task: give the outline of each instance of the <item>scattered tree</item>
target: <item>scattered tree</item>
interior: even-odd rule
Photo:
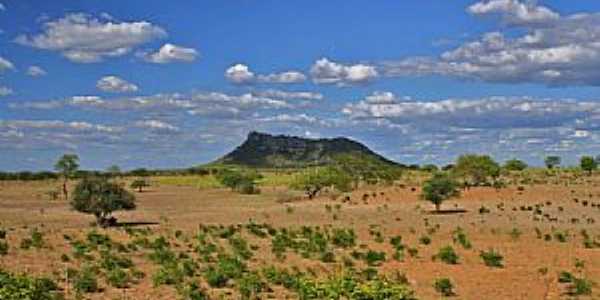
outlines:
[[[315,197],[324,189],[328,187],[332,187],[340,191],[345,192],[351,190],[353,179],[351,176],[334,167],[321,167],[307,170],[297,175],[290,186],[291,188],[304,191],[310,200]]]
[[[422,198],[434,204],[436,208],[436,212],[439,212],[441,204],[446,200],[452,198],[457,197],[461,194],[458,188],[458,183],[451,177],[445,173],[435,173],[433,177],[425,182],[422,188]]]
[[[259,173],[253,170],[224,169],[221,169],[216,175],[216,179],[223,185],[234,190],[239,192],[243,194],[257,194],[261,192],[256,186],[256,181],[262,177]]]
[[[525,170],[528,166],[526,163],[520,160],[516,159],[512,159],[505,162],[504,169],[510,171],[521,171]]]
[[[147,180],[143,179],[144,178],[140,178],[133,181],[130,186],[133,189],[137,189],[139,193],[141,193],[143,192],[143,188],[146,187],[150,186],[150,185]]]
[[[582,170],[587,171],[589,175],[591,175],[593,171],[597,169],[598,165],[597,161],[591,156],[582,156],[580,162],[580,166]]]
[[[483,155],[467,154],[459,157],[452,171],[457,175],[465,178],[465,180],[470,180],[470,184],[477,186],[481,185],[487,182],[488,177],[495,179],[500,175],[500,167],[489,155]]]
[[[97,224],[104,227],[111,226],[116,223],[116,219],[110,216],[114,211],[123,210],[132,210],[136,208],[135,201],[135,196],[127,191],[120,185],[100,177],[94,177],[92,178],[85,178],[79,182],[75,188],[71,202],[71,205],[75,210],[83,213],[92,214],[96,217]]]
[[[553,169],[561,164],[561,157],[557,156],[547,156],[544,161],[545,164],[548,169]]]
[[[395,166],[390,162],[386,162],[373,157],[358,153],[353,153],[349,154],[344,154],[335,156],[331,167],[336,169],[341,173],[347,174],[351,178],[354,188],[357,188],[360,183],[363,182],[369,184],[389,184],[401,177],[402,170],[399,166]]]
[[[63,194],[66,200],[68,198],[68,189],[67,187],[68,179],[72,177],[76,172],[79,167],[79,157],[74,154],[64,154],[56,163],[54,167],[57,172],[61,173],[63,180]]]

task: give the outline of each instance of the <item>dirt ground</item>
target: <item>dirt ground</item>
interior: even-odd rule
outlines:
[[[444,203],[442,208],[453,213],[433,214],[431,205],[419,199],[419,188],[410,186],[376,187],[362,189],[351,194],[349,203],[343,196],[333,200],[326,195],[318,199],[280,203],[285,187],[263,187],[260,195],[244,196],[222,189],[201,189],[185,186],[155,185],[142,193],[136,193],[138,210],[114,214],[119,221],[152,228],[155,232],[169,234],[181,229],[186,236],[193,236],[201,224],[244,224],[250,221],[270,224],[275,227],[324,226],[329,225],[334,228],[352,228],[358,233],[358,243],[388,252],[388,259],[379,268],[380,272],[391,274],[398,271],[405,274],[419,299],[440,299],[433,286],[434,279],[447,276],[455,285],[456,299],[567,299],[565,285],[558,282],[558,271],[569,271],[577,275],[574,265],[576,259],[586,263],[582,273],[591,280],[600,283],[600,248],[586,249],[580,231],[585,229],[593,239],[600,240],[600,178],[575,185],[554,184],[513,186],[497,190],[490,188],[474,188],[463,192],[462,197]],[[58,186],[58,182],[0,182],[0,226],[8,230],[9,254],[1,258],[2,268],[19,273],[46,275],[60,280],[68,263],[61,262],[61,254],[73,252],[63,235],[83,236],[92,229],[93,217],[72,211],[65,200],[49,200],[46,192]],[[94,299],[176,299],[173,288],[167,286],[153,287],[150,277],[155,267],[142,257],[133,257],[134,262],[149,276],[127,289],[114,289],[101,282],[104,292],[85,296]],[[399,261],[392,259],[389,237],[401,235],[405,244],[418,249],[418,255]],[[19,243],[33,227],[43,232],[46,246],[42,249],[19,250]],[[290,254],[282,265],[317,268],[326,274],[337,268]],[[460,256],[458,265],[448,265],[431,258],[439,248],[451,244]],[[253,266],[273,264],[274,260],[269,243],[254,242],[260,246],[251,262]],[[504,268],[485,267],[479,253],[492,248],[504,255]],[[463,228],[474,247],[466,249],[453,242],[452,233],[457,227]],[[126,239],[124,232],[118,229],[96,230],[108,233],[116,239]],[[374,227],[385,236],[385,242],[377,243],[369,232]],[[553,237],[556,232],[567,232],[566,241],[546,240],[545,235]],[[236,298],[225,291],[211,291],[215,298]],[[431,245],[421,245],[418,238],[426,233],[431,237]],[[294,296],[276,291],[263,297],[280,298]],[[596,299],[600,297],[600,286],[594,286],[593,295],[583,299]],[[427,233],[428,229],[438,227],[437,231]]]

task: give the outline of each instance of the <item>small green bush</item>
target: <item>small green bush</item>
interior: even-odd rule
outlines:
[[[112,286],[118,288],[125,288],[127,287],[130,280],[129,274],[127,272],[120,268],[115,268],[111,270],[106,274],[106,276],[107,282]]]
[[[431,238],[429,236],[425,235],[424,235],[419,238],[419,242],[424,245],[429,245],[431,242]]]
[[[448,297],[452,296],[456,293],[454,293],[454,288],[453,284],[450,279],[446,278],[440,278],[435,280],[434,285],[435,290],[443,296]]]
[[[59,292],[58,284],[51,280],[46,278],[35,278],[24,275],[16,275],[0,270],[0,299],[7,300],[21,300],[25,299],[38,300],[60,300],[64,298]]]
[[[503,262],[503,256],[499,253],[494,250],[495,249],[491,249],[488,251],[482,251],[480,252],[480,256],[483,260],[485,265],[491,267],[496,267],[500,268],[503,267],[502,260]]]
[[[435,256],[435,257],[448,264],[458,264],[459,257],[455,251],[451,246],[447,246],[440,248],[438,252]]]
[[[364,260],[365,258],[365,260],[369,266],[377,266],[386,261],[386,257],[385,253],[386,252],[369,250],[365,255]]]
[[[79,293],[94,293],[99,290],[98,283],[96,275],[97,271],[92,267],[88,265],[82,267],[82,268],[75,276],[72,281],[74,289]]]

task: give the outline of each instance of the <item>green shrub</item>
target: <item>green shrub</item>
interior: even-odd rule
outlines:
[[[31,248],[32,247],[33,247],[37,249],[43,248],[44,244],[43,234],[35,228],[30,232],[30,236],[29,238],[25,238],[21,241],[20,248],[26,250]]]
[[[377,266],[386,261],[386,257],[385,253],[386,252],[369,250],[365,255],[364,258],[368,265],[371,266]]]
[[[0,240],[0,256],[4,256],[8,254],[9,246],[8,242],[4,240]]]
[[[349,248],[355,246],[356,240],[356,235],[353,229],[334,229],[333,232],[332,242],[335,246],[345,248]]]
[[[458,243],[463,246],[464,249],[471,249],[472,245],[463,229],[459,227],[453,232],[453,239],[454,243]]]
[[[253,255],[252,251],[249,248],[246,240],[245,240],[240,236],[233,236],[228,239],[229,244],[231,245],[234,253],[236,255],[243,259],[250,259]]]
[[[246,270],[246,267],[242,261],[235,257],[231,257],[226,255],[219,255],[218,260],[216,266],[209,267],[205,274],[207,281],[211,286],[216,287],[224,287],[229,279],[237,279],[241,277]]]
[[[35,278],[24,275],[16,275],[0,270],[0,299],[7,300],[21,300],[25,299],[38,300],[60,300],[64,298],[59,292],[58,284],[51,280],[46,278]]]
[[[118,288],[125,288],[127,287],[130,280],[129,274],[127,272],[120,268],[115,268],[107,272],[106,277],[108,283],[112,286]]]
[[[590,280],[583,278],[574,278],[572,284],[569,288],[569,294],[572,295],[576,296],[583,295],[591,295],[592,293],[592,288],[593,284]]]
[[[454,293],[454,288],[453,284],[450,279],[446,278],[440,278],[435,280],[434,285],[435,290],[443,296],[448,297],[452,296],[456,293]]]
[[[458,256],[454,249],[450,246],[447,246],[440,248],[438,252],[435,257],[448,264],[458,264],[459,257]]]
[[[152,278],[154,286],[167,285],[174,285],[179,283],[183,281],[184,277],[183,270],[179,268],[177,264],[170,264],[168,265],[162,265],[154,274]]]
[[[431,238],[428,236],[424,235],[419,238],[419,242],[424,245],[429,245],[431,242]]]
[[[563,283],[569,283],[573,282],[575,278],[570,272],[566,271],[561,271],[558,276],[558,282]]]
[[[85,265],[87,266],[83,266],[81,270],[75,274],[75,276],[72,281],[74,289],[79,293],[94,293],[99,290],[98,283],[96,275],[97,271],[89,265]]]
[[[257,298],[258,294],[262,292],[262,291],[266,289],[266,284],[262,280],[259,274],[255,272],[250,272],[243,275],[238,281],[238,286],[242,299],[246,299]]]
[[[179,295],[182,299],[187,300],[205,300],[209,299],[209,298],[201,288],[195,283],[191,283],[187,284],[181,284],[177,286],[177,291]]]
[[[485,265],[491,267],[496,267],[500,268],[503,267],[502,260],[503,262],[503,256],[499,253],[494,250],[495,249],[491,249],[488,251],[482,251],[480,252],[480,256],[483,260]]]

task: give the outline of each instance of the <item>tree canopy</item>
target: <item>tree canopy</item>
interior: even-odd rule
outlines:
[[[591,175],[592,172],[596,169],[597,169],[598,165],[597,161],[591,156],[582,156],[580,160],[580,166],[582,170],[586,171]]]
[[[477,186],[481,185],[487,182],[488,178],[497,178],[500,174],[500,167],[489,155],[483,155],[467,154],[459,157],[452,171],[455,175],[460,176],[468,180],[470,184]]]
[[[303,173],[297,174],[294,180],[291,184],[291,188],[304,191],[309,198],[311,199],[318,195],[322,190],[328,187],[331,187],[343,192],[351,190],[353,178],[348,174],[335,167],[330,166],[326,167],[321,167],[305,170]]]
[[[136,208],[135,200],[135,196],[126,190],[120,185],[110,181],[105,178],[97,177],[92,178],[85,178],[76,185],[71,202],[71,206],[77,211],[84,213],[91,214],[95,216],[98,224],[102,226],[111,226],[115,221],[111,216],[114,211],[125,210],[132,210]]]
[[[261,192],[256,186],[256,181],[263,177],[258,172],[254,170],[240,169],[220,169],[216,174],[216,179],[223,185],[234,190],[239,192],[243,194],[257,194]]]
[[[545,164],[548,169],[552,169],[559,166],[561,163],[561,157],[557,156],[547,156],[544,161]]]
[[[510,171],[520,171],[525,170],[528,166],[526,163],[518,159],[513,159],[506,161],[504,165],[504,169]]]
[[[458,188],[458,184],[451,176],[446,173],[435,173],[433,177],[428,180],[424,182],[422,189],[422,193],[421,197],[426,200],[434,204],[436,208],[436,211],[440,212],[440,207],[443,202],[451,198],[457,197],[461,194]]]
[[[64,154],[55,164],[54,169],[62,175],[64,180],[63,183],[63,194],[66,200],[68,198],[68,194],[67,183],[69,178],[73,177],[76,173],[79,167],[79,157],[75,154]]]

